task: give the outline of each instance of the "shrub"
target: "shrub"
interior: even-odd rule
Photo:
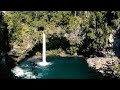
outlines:
[[[38,50],[35,54],[36,56],[40,56],[41,54]]]

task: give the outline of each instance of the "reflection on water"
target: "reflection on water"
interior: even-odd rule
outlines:
[[[27,60],[21,63],[20,64],[20,65],[15,67],[12,71],[15,75],[15,76],[25,79],[91,79],[96,78],[96,74],[92,72],[90,68],[88,66],[85,60],[81,58],[76,58],[72,57],[68,58],[62,58],[55,57],[51,58],[47,58],[47,62],[48,61],[52,64],[50,64],[46,66],[40,66],[35,63],[37,62],[32,62],[32,65],[30,61],[27,61]]]

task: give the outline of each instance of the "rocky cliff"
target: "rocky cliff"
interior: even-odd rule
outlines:
[[[108,75],[114,78],[116,74],[116,71],[114,69],[115,66],[119,64],[119,58],[117,57],[107,58],[103,57],[105,58],[101,57],[96,57],[98,58],[89,58],[88,57],[87,62],[89,66],[90,67],[94,68],[94,69],[103,74],[103,76],[108,76]]]

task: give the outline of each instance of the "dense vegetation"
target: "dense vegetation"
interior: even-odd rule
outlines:
[[[14,53],[14,56],[20,56],[24,53],[25,55],[35,47],[37,46],[39,52],[41,52],[42,36],[42,32],[40,29],[43,27],[47,35],[47,50],[59,50],[67,54],[73,55],[76,54],[81,54],[85,56],[95,55],[99,56],[101,51],[108,48],[109,46],[109,41],[108,41],[110,34],[115,33],[119,25],[120,20],[119,17],[120,12],[118,11],[7,11],[4,15],[4,21],[7,23],[9,32],[9,42],[11,50],[11,53]]]
[[[109,38],[111,34],[116,36],[113,37],[115,41],[115,39],[119,39],[119,31],[120,15],[120,11],[7,11],[4,13],[0,13],[4,15],[0,17],[0,42],[1,48],[0,46],[1,54],[3,50],[2,46],[6,47],[5,46],[3,42],[8,42],[9,50],[5,50],[5,54],[7,52],[9,57],[15,61],[19,61],[27,56],[34,55],[40,55],[42,48],[42,32],[44,32],[40,29],[43,29],[46,34],[47,38],[47,54],[50,55],[62,54],[75,55],[83,55],[87,57],[93,56],[104,56],[101,51],[107,51],[110,47],[111,49]],[[8,32],[6,35],[8,39],[8,41],[3,41],[3,36],[4,38],[3,32],[6,31],[2,29],[3,23],[7,24],[5,25],[6,29]]]

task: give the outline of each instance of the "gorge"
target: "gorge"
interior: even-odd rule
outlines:
[[[0,74],[2,79],[4,75],[6,78],[11,78],[13,74],[20,71],[22,74],[16,74],[18,77],[22,75],[21,79],[22,78],[31,78],[35,79],[35,78],[39,79],[45,75],[44,79],[45,78],[73,78],[77,78],[81,79],[90,77],[97,73],[91,74],[87,72],[92,72],[97,71],[104,75],[106,73],[108,74],[110,69],[112,75],[113,74],[111,78],[116,76],[116,71],[119,78],[119,59],[120,45],[119,40],[120,30],[119,26],[120,18],[120,11],[36,11],[38,12],[32,11],[5,11],[5,13],[1,13],[0,24],[0,37],[1,35],[0,44],[0,59],[1,57],[0,66]],[[47,63],[50,65],[43,66]],[[11,73],[11,69],[14,72],[14,73]],[[43,30],[40,30],[44,28],[45,34]],[[84,78],[84,74],[86,74]],[[92,67],[92,71],[91,70]]]

